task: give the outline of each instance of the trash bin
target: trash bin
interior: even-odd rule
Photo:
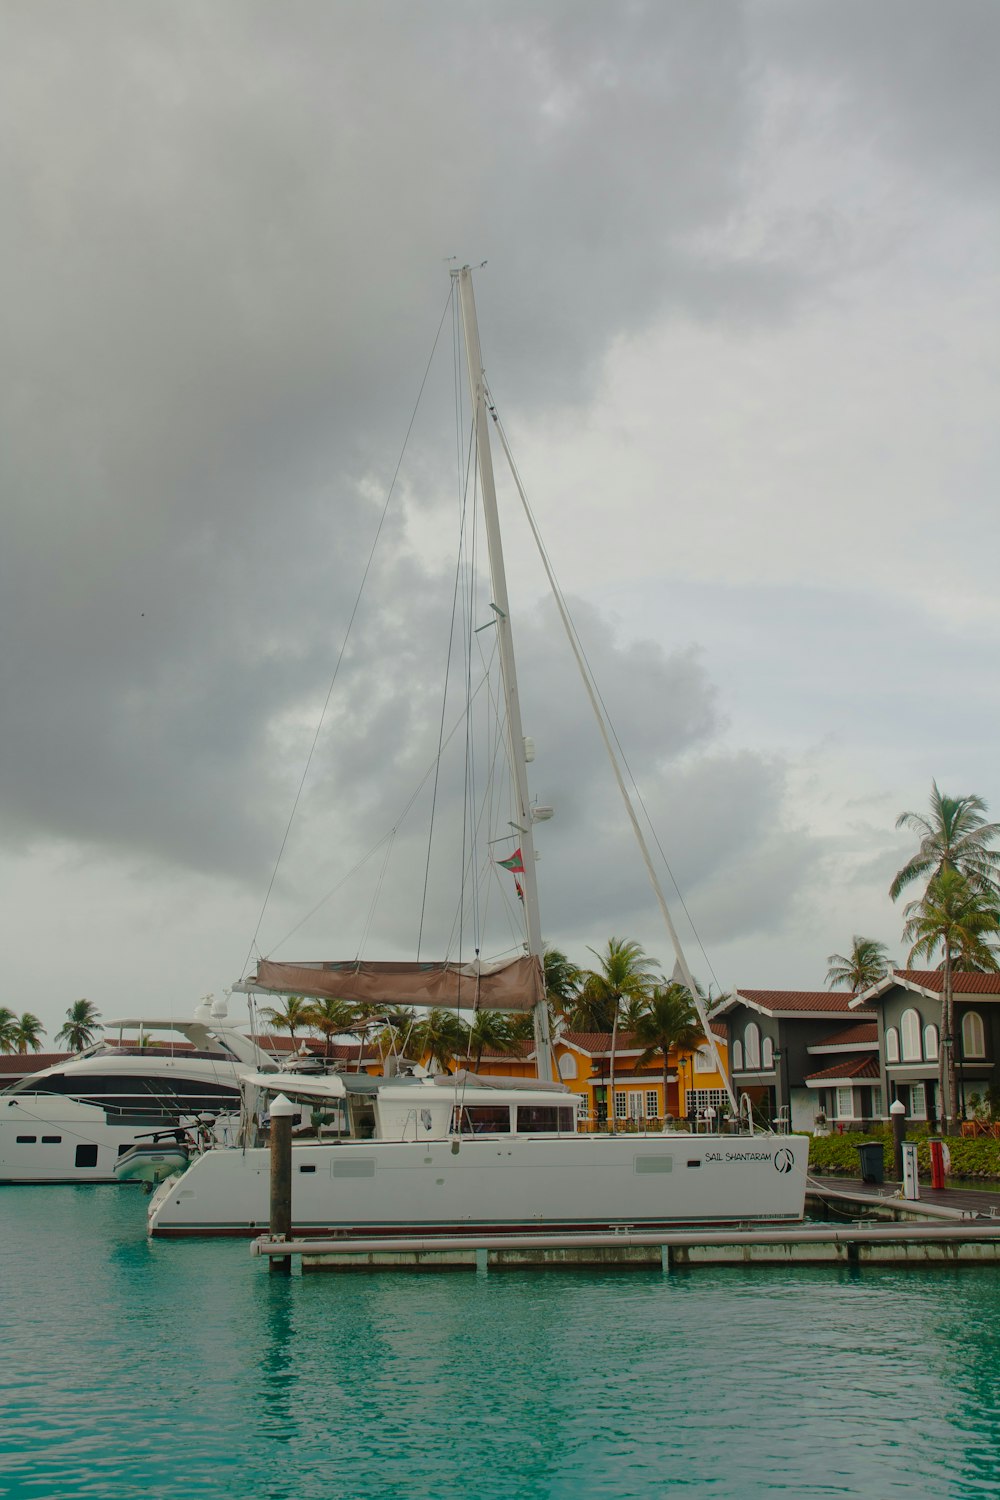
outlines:
[[[867,1184],[882,1184],[884,1180],[884,1154],[882,1142],[863,1142],[857,1148],[860,1158],[861,1180]]]

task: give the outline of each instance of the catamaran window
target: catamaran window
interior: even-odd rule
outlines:
[[[898,1063],[900,1058],[899,1049],[899,1034],[895,1028],[888,1028],[885,1033],[885,1038],[886,1060],[890,1063]]]
[[[769,1036],[764,1036],[762,1046],[762,1067],[766,1070],[771,1070],[774,1066],[773,1041]]]
[[[517,1128],[519,1133],[531,1133],[572,1132],[575,1127],[574,1110],[571,1105],[565,1106],[517,1105]]]
[[[646,1106],[646,1117],[655,1120],[658,1116],[659,1097],[657,1091],[647,1091],[645,1096]]]
[[[475,1104],[455,1107],[453,1131],[464,1135],[479,1134],[508,1134],[510,1130],[510,1113],[508,1105],[494,1104]]]
[[[743,1045],[741,1041],[737,1040],[733,1042],[732,1055],[732,1068],[733,1072],[744,1071]]]
[[[919,1013],[913,1008],[904,1012],[901,1018],[900,1025],[902,1055],[903,1061],[921,1061],[921,1029]]]
[[[97,1165],[98,1148],[96,1144],[81,1144],[76,1147],[75,1158],[75,1166],[80,1167],[93,1167]]]
[[[16,1138],[16,1143],[21,1144],[37,1143],[37,1135],[18,1135]]]
[[[623,1120],[627,1118],[627,1096],[625,1092],[616,1090],[614,1097],[614,1108],[615,1118]]]
[[[939,1044],[938,1029],[936,1025],[930,1024],[924,1028],[923,1036],[924,1042],[924,1056],[927,1061],[937,1061],[939,1053]]]
[[[58,1144],[62,1142],[62,1137],[57,1135],[42,1135],[42,1144]]]
[[[968,1058],[983,1058],[985,1054],[985,1039],[983,1022],[980,1014],[974,1011],[967,1011],[963,1017],[962,1022],[962,1041],[963,1057]]]
[[[760,1032],[756,1023],[751,1022],[746,1026],[744,1036],[746,1064],[747,1070],[755,1070],[760,1068]]]

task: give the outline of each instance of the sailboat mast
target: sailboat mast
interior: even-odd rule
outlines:
[[[528,952],[544,967],[531,811],[527,779],[525,748],[518,693],[500,527],[491,452],[483,370],[471,270],[467,265],[457,272],[469,380],[491,574],[492,602],[495,610],[510,759],[517,810],[517,833],[524,863],[523,888]],[[548,1010],[543,985],[534,1007],[536,1069],[540,1079],[550,1080],[552,1076]]]

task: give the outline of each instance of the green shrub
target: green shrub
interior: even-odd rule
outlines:
[[[864,1141],[882,1141],[886,1176],[891,1176],[893,1171],[893,1148],[890,1125],[881,1125],[866,1133],[852,1132],[810,1137],[809,1166],[811,1171],[826,1175],[842,1174],[856,1178],[860,1176],[860,1160],[857,1149]],[[947,1143],[951,1158],[951,1175],[956,1177],[1000,1180],[1000,1141],[986,1137],[947,1137]],[[918,1144],[918,1166],[921,1177],[930,1179],[930,1167],[928,1143],[929,1126],[909,1127],[905,1138]]]

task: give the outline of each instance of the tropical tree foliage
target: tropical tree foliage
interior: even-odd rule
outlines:
[[[11,1033],[14,1047],[18,1053],[23,1055],[30,1051],[37,1052],[41,1050],[41,1040],[45,1033],[45,1029],[37,1016],[29,1012],[25,1012],[19,1017],[15,1016]]]
[[[297,1031],[307,1028],[312,1024],[309,1019],[310,1010],[317,1002],[295,995],[288,995],[283,1005],[262,1008],[261,1015],[269,1024],[281,1030],[287,1030],[293,1042]]]
[[[827,986],[832,989],[843,986],[857,993],[866,990],[889,974],[891,965],[886,945],[873,939],[853,935],[851,951],[847,956],[836,953],[828,955]]]
[[[468,1057],[474,1072],[479,1070],[483,1051],[487,1048],[505,1055],[515,1051],[520,1038],[515,1038],[510,1015],[504,1012],[479,1009],[475,1014],[467,1033]],[[530,1023],[532,1018],[529,1011],[527,1017]]]
[[[349,1002],[327,997],[311,1001],[302,1015],[302,1020],[313,1030],[325,1038],[324,1055],[329,1058],[333,1039],[337,1035],[357,1031],[359,1019],[356,1007]]]
[[[622,1002],[647,1001],[654,985],[652,974],[658,961],[647,956],[640,943],[611,937],[603,953],[588,948],[598,961],[597,967],[584,973],[579,999],[575,1009],[604,1024],[593,1024],[590,1029],[612,1032],[609,1068],[610,1100],[609,1119],[613,1133],[615,1129],[614,1105],[616,1046]]]
[[[7,1054],[14,1052],[16,1048],[15,1036],[16,1020],[15,1014],[6,1007],[0,1007],[0,1053]]]
[[[418,1055],[426,1055],[445,1072],[451,1072],[453,1059],[468,1055],[468,1028],[453,1011],[441,1008],[435,1008],[428,1011],[414,1026],[412,1046]]]
[[[915,812],[904,812],[897,818],[896,827],[910,827],[918,833],[920,841],[918,850],[897,873],[890,887],[890,895],[895,901],[906,886],[923,877],[932,878],[949,868],[965,878],[974,889],[1000,900],[1000,850],[989,847],[1000,835],[1000,824],[987,822],[987,803],[975,794],[954,799],[942,793],[933,781],[929,817]]]
[[[67,1009],[65,1022],[55,1036],[57,1042],[64,1041],[73,1052],[80,1052],[92,1045],[97,1031],[101,1029],[99,1018],[100,1013],[93,1003],[84,998],[75,1002]]]
[[[669,1068],[669,1053],[672,1047],[681,1052],[694,1052],[705,1039],[703,1029],[688,988],[676,982],[655,987],[644,1011],[637,1019],[632,1028],[636,1042],[645,1049],[638,1060],[638,1066],[643,1066],[660,1054],[662,1058],[664,1112],[666,1108]]]
[[[957,1096],[954,1039],[954,1009],[952,975],[955,968],[989,972],[1000,971],[1000,958],[991,943],[1000,933],[1000,913],[991,893],[974,884],[952,867],[946,866],[932,878],[922,899],[909,904],[905,910],[904,940],[912,943],[908,960],[922,959],[929,962],[940,950],[944,957],[938,966],[943,972],[940,1072],[942,1112],[946,1119],[954,1119]]]
[[[543,955],[543,969],[546,994],[551,1006],[558,1015],[565,1016],[570,1011],[578,996],[582,977],[580,968],[572,963],[560,949],[548,948]]]

